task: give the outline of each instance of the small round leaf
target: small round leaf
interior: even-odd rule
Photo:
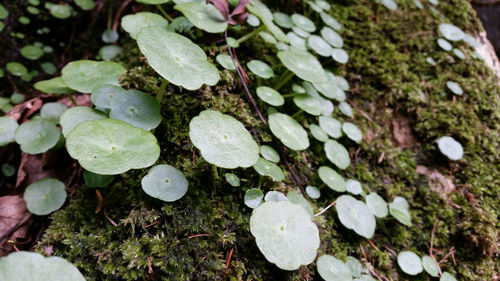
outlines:
[[[328,116],[320,116],[319,119],[319,125],[330,137],[335,138],[340,138],[342,135],[342,123],[336,119]]]
[[[457,280],[454,276],[449,273],[445,271],[441,276],[439,281],[457,281]]]
[[[293,24],[303,29],[308,32],[313,32],[316,30],[316,26],[315,25],[309,18],[299,14],[293,14],[291,17]]]
[[[344,124],[343,122],[342,129],[344,133],[345,133],[348,138],[356,142],[356,143],[360,143],[362,139],[363,136],[361,131],[357,126],[350,122],[345,122]]]
[[[439,32],[448,40],[452,41],[456,41],[460,40],[464,38],[465,34],[461,29],[456,26],[452,24],[444,23],[445,24],[440,24],[438,28]]]
[[[460,160],[463,156],[463,152],[464,154],[463,148],[461,144],[451,137],[447,136],[443,136],[445,137],[442,137],[437,140],[438,144],[438,147],[441,152],[451,160],[455,160],[453,161]]]
[[[284,98],[275,90],[269,87],[265,86],[261,86],[256,89],[257,96],[263,101],[273,106],[280,106],[284,104]]]
[[[226,30],[228,25],[221,13],[214,5],[205,3],[204,1],[192,1],[190,2],[184,3],[174,6],[174,10],[175,9],[183,13],[186,18],[195,26],[207,32],[212,33],[220,33]]]
[[[398,264],[402,271],[410,275],[416,275],[422,272],[423,270],[422,261],[420,257],[416,254],[410,251],[403,251],[398,254],[397,259]]]
[[[18,127],[19,127],[18,123],[8,116],[2,116],[4,117],[0,117],[0,146],[4,146],[10,143],[15,141],[15,132]]]
[[[329,281],[348,281],[353,280],[351,271],[348,265],[336,258],[330,255],[323,255],[319,257],[316,263],[318,272],[323,279]]]
[[[368,207],[377,218],[383,218],[387,216],[388,214],[388,209],[387,204],[383,198],[375,192],[371,192],[371,193],[367,195],[365,199],[367,207]]]
[[[166,29],[168,26],[168,21],[163,17],[155,13],[145,12],[141,12],[133,14],[127,15],[121,18],[121,25],[124,30],[129,33],[130,37],[136,40],[140,31],[144,28],[152,26],[158,26]]]
[[[345,147],[336,141],[334,140],[327,140],[329,141],[325,142],[324,149],[326,153],[327,158],[340,169],[346,169],[350,164],[350,158],[349,153]]]
[[[402,197],[396,197],[389,205],[389,210],[390,214],[400,222],[405,225],[410,226],[412,226],[411,215],[409,211],[409,205],[406,199]]]
[[[323,102],[321,99],[313,97],[309,95],[305,94],[300,94],[295,96],[294,96],[293,100],[296,106],[298,107],[309,114],[316,116],[318,116],[322,114],[324,109]]]
[[[249,62],[248,61],[247,66],[251,72],[260,77],[266,79],[268,79],[275,75],[271,67],[267,64],[259,60],[253,60]]]
[[[157,165],[151,168],[146,176],[143,177],[141,181],[141,185],[144,192],[152,197],[168,202],[172,202],[182,198],[186,194],[188,187],[188,182],[182,172],[175,168],[166,164],[161,165]]]
[[[65,138],[68,133],[72,131],[77,125],[85,121],[105,119],[106,115],[101,112],[86,106],[77,106],[69,109],[61,115],[60,119],[60,123],[62,128],[62,133]]]
[[[283,172],[279,166],[274,163],[267,160],[263,158],[259,158],[257,162],[253,165],[253,167],[257,173],[258,173],[263,176],[267,176],[271,177],[274,181],[278,182],[284,180],[284,176]]]
[[[329,188],[338,192],[342,192],[346,191],[346,183],[343,177],[334,170],[332,168],[325,166],[321,166],[318,170],[318,174],[320,178]]]
[[[247,190],[244,197],[244,201],[245,205],[253,209],[257,208],[262,202],[264,195],[261,190],[260,190],[256,188],[252,188],[252,189]]]
[[[268,145],[264,145],[260,146],[260,153],[263,157],[265,159],[272,162],[277,163],[280,161],[280,157],[278,152],[275,149]]]
[[[226,180],[231,186],[236,187],[240,186],[240,180],[238,176],[232,173],[225,173],[225,178]]]
[[[342,195],[337,201],[335,206],[338,214],[339,219],[345,227],[354,231],[359,235],[369,239],[372,237],[375,231],[376,223],[375,217],[372,213],[364,203],[348,195]]]
[[[278,57],[285,67],[291,71],[300,78],[307,81],[314,83],[323,83],[327,81],[326,73],[320,63],[316,57],[307,52],[295,50],[288,51],[281,51],[277,53]]]
[[[63,81],[61,77],[56,77],[48,80],[40,81],[34,84],[34,88],[44,93],[53,94],[67,94],[72,93],[75,91],[74,90],[68,87]]]
[[[315,124],[311,124],[309,129],[310,129],[312,136],[319,141],[324,142],[325,142],[329,139],[327,133],[319,126]]]
[[[288,115],[280,113],[274,113],[269,116],[269,124],[271,132],[286,146],[293,150],[303,150],[309,148],[309,141],[307,133],[301,125],[294,119]]]
[[[60,131],[53,122],[49,121],[45,121],[40,119],[35,119],[28,122],[21,124],[17,129],[15,133],[15,141],[19,144],[22,151],[29,154],[37,154],[42,153],[47,151],[58,143],[61,134]]]
[[[162,118],[160,112],[160,105],[157,99],[154,98],[150,95],[137,90],[130,90],[125,93],[116,94],[111,98],[110,107],[111,109],[109,115],[110,118],[121,120],[129,123],[134,126],[149,130],[156,128],[160,123]]]
[[[308,196],[312,199],[316,199],[320,198],[321,194],[320,190],[317,187],[313,186],[307,186],[306,188],[306,192]]]
[[[27,187],[24,193],[23,197],[26,202],[26,206],[29,211],[34,214],[39,215],[46,215],[51,213],[59,209],[64,203],[66,199],[66,195],[65,186],[62,182],[56,179],[50,178],[45,178],[34,182]]]
[[[438,277],[439,275],[439,270],[437,265],[435,261],[429,256],[426,255],[422,257],[422,264],[425,271],[430,275],[434,277]]]

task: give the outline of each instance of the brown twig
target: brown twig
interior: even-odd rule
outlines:
[[[234,248],[235,247],[231,248],[230,253],[229,251],[228,257],[226,262],[226,266],[225,271],[227,273],[231,259],[234,249]]]
[[[119,225],[111,219],[107,214],[105,208],[103,213],[106,219],[115,227],[116,227]]]
[[[198,237],[203,237],[210,236],[210,234],[195,234],[197,235],[192,235],[186,238],[190,239]]]
[[[19,228],[31,218],[31,214],[30,213],[26,213],[20,221],[15,225],[9,229],[0,236],[0,244],[4,240],[9,237]]]
[[[150,256],[147,258],[148,272],[150,274],[154,273],[152,266],[152,256]]]
[[[382,278],[376,273],[374,269],[372,269],[371,264],[369,262],[365,251],[361,244],[359,245],[365,259],[365,263],[371,274],[376,277],[380,281],[382,281]]]
[[[161,219],[159,220],[154,222],[148,225],[144,226],[144,228],[147,228],[153,226],[157,224],[161,221]]]
[[[438,262],[438,265],[446,261],[449,256],[452,255],[453,257],[455,250],[455,249],[453,246],[448,253]]]
[[[112,28],[115,32],[117,30],[120,18],[123,11],[130,2],[132,2],[132,0],[125,0],[117,11],[115,15],[115,16],[113,23]]]
[[[384,248],[387,250],[395,257],[397,256],[397,253],[386,245],[384,245]]]
[[[369,238],[368,240],[369,244],[377,251],[381,251],[380,250]]]
[[[315,214],[315,217],[320,215],[324,213],[325,212],[330,208],[337,202],[338,198],[335,200],[335,201],[330,204],[325,208],[321,211],[319,213]]]
[[[97,196],[98,202],[98,204],[96,208],[94,213],[97,214],[103,209],[104,205],[104,201],[103,197],[101,193],[98,189],[95,189],[95,192]]]
[[[433,227],[431,233],[431,243],[429,249],[429,255],[435,263],[437,266],[440,277],[442,275],[442,271],[439,264],[436,259],[433,252],[434,252],[434,240],[435,232],[438,222],[438,220],[437,217],[433,225]]]

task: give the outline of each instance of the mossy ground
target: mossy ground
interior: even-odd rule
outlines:
[[[369,261],[380,275],[392,280],[431,280],[424,274],[411,278],[400,271],[389,248],[397,252],[408,249],[421,255],[428,254],[433,226],[437,219],[434,240],[435,255],[439,261],[454,247],[454,260],[450,257],[441,264],[442,269],[451,272],[460,280],[492,280],[499,270],[498,249],[498,216],[500,212],[499,127],[500,91],[495,77],[483,63],[472,59],[468,47],[461,45],[468,58],[464,60],[449,57],[436,46],[438,23],[449,20],[472,34],[481,28],[469,3],[465,0],[443,1],[437,7],[441,14],[433,14],[429,9],[419,10],[408,0],[399,2],[399,10],[391,12],[373,1],[336,1],[332,12],[345,27],[343,35],[350,60],[344,67],[327,60],[323,66],[347,78],[351,84],[348,100],[358,108],[352,121],[363,129],[365,139],[361,145],[347,142],[354,164],[344,172],[345,176],[359,179],[370,191],[376,191],[389,201],[396,196],[403,196],[410,202],[413,226],[407,227],[390,218],[378,220],[376,234],[372,241],[376,248],[341,225],[333,209],[317,219],[321,235],[320,254],[327,253],[342,258],[350,255],[364,261],[363,248]],[[260,179],[251,169],[234,171],[242,178],[242,187],[236,188],[225,183],[222,169],[215,176],[211,167],[196,153],[195,161],[188,135],[188,121],[207,107],[235,116],[245,124],[260,143],[272,141],[270,135],[259,122],[234,74],[224,71],[219,86],[189,93],[170,86],[163,102],[162,114],[165,118],[155,133],[162,147],[161,163],[173,164],[184,172],[190,183],[187,196],[173,203],[164,203],[146,196],[141,189],[139,180],[147,170],[130,172],[117,179],[112,187],[101,190],[105,198],[105,209],[98,214],[93,214],[98,201],[93,190],[82,188],[75,193],[66,207],[52,215],[52,222],[37,250],[43,251],[51,245],[55,255],[66,257],[78,266],[89,280],[320,280],[313,264],[294,272],[283,272],[267,262],[257,248],[248,226],[251,210],[242,203],[245,190],[256,186]],[[157,91],[160,83],[150,68],[144,66],[134,42],[122,38],[127,51],[120,59],[129,69],[122,84],[153,93]],[[320,163],[325,163],[320,143],[313,141],[304,161],[302,155],[289,153],[289,158],[304,183],[320,185],[314,172]],[[254,37],[237,50],[241,62],[253,58],[270,62],[278,76],[283,71],[274,55],[273,47]],[[466,153],[463,159],[452,163],[439,153],[435,140],[442,135],[449,135],[461,142]],[[449,193],[435,191],[435,182],[416,172],[419,165],[448,176],[456,189]],[[394,123],[402,120],[408,124],[408,144],[398,142],[394,135]],[[262,183],[262,190],[284,190],[295,189],[289,176],[285,183],[277,185],[268,180]],[[464,96],[453,96],[445,87],[446,80],[455,80],[461,84],[465,92]],[[340,195],[324,188],[322,199],[313,202],[316,208],[327,205]],[[426,55],[438,61],[436,67],[425,62]],[[303,9],[302,5],[288,7],[288,12]],[[115,227],[106,219],[105,214],[119,224]],[[284,107],[293,112],[293,104],[288,102]],[[231,251],[232,255],[228,269],[225,264]],[[250,84],[254,89],[259,82],[254,80]],[[197,38],[197,43],[203,44],[205,38]],[[300,118],[307,127],[307,118]],[[311,18],[320,20],[311,12]]]

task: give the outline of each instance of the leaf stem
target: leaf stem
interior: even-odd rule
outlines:
[[[173,22],[173,18],[169,15],[168,14],[163,8],[161,5],[156,5],[158,9],[159,9],[161,13],[165,18],[171,22],[172,20]]]
[[[236,40],[240,43],[240,44],[244,42],[261,32],[265,30],[266,29],[265,25],[261,25],[261,26],[256,29],[255,29],[249,33],[243,36]]]
[[[108,3],[110,3],[108,12],[107,27],[108,30],[112,28],[112,24],[113,16],[112,18],[113,10],[113,0],[112,0]]]
[[[166,79],[162,79],[162,81],[160,87],[156,96],[157,99],[160,105],[161,105],[165,91],[166,88],[169,83]]]
[[[288,70],[286,70],[286,71],[279,79],[279,81],[278,84],[273,88],[277,91],[289,81],[295,74],[292,72]]]
[[[72,93],[68,94],[68,96],[74,106],[77,106],[76,100],[74,98]]]
[[[304,110],[300,109],[298,111],[294,113],[291,117],[294,118],[302,113],[303,111]]]
[[[291,94],[280,95],[284,98],[288,98],[293,97],[299,95],[298,93],[293,93]]]

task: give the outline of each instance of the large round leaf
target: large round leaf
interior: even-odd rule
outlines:
[[[90,93],[99,86],[104,84],[119,85],[119,76],[125,72],[125,68],[119,64],[114,62],[102,61],[102,62],[87,60],[72,61],[62,69],[62,80],[68,87],[83,93]]]
[[[375,217],[365,204],[351,196],[347,195],[342,195],[337,201],[335,206],[338,214],[339,219],[345,227],[354,231],[359,235],[369,239],[372,237],[375,231],[376,223]]]
[[[334,170],[332,168],[325,166],[321,166],[318,170],[318,174],[321,180],[330,188],[338,192],[342,192],[346,191],[346,183],[343,177]]]
[[[410,251],[403,251],[398,254],[397,259],[398,264],[401,269],[406,273],[410,275],[416,275],[422,272],[423,270],[422,261],[420,257],[416,254]]]
[[[218,9],[214,5],[203,2],[197,1],[193,1],[177,5],[173,8],[183,13],[186,18],[195,26],[201,29],[210,33],[219,33],[224,32],[227,28],[227,23],[222,15]]]
[[[168,202],[173,202],[183,197],[187,191],[188,183],[183,173],[177,169],[169,165],[164,164],[162,165],[157,165],[151,168],[147,175],[143,177],[141,181],[142,188],[149,196]]]
[[[185,88],[189,90],[197,90],[204,84],[212,86],[216,84],[220,78],[219,73],[216,67],[207,61],[207,57],[203,50],[187,38],[179,34],[167,31],[160,27],[155,26],[144,28],[138,35],[137,42],[141,51],[146,57],[152,68],[157,71],[160,75],[171,83]]]
[[[259,158],[259,147],[245,128],[242,123],[233,117],[211,110],[204,110],[198,116],[193,118],[189,125],[190,131],[189,133],[192,143],[200,150],[203,157],[206,161],[219,167],[232,169],[239,167],[249,167],[255,164]]]
[[[348,281],[352,280],[352,274],[349,266],[340,260],[330,255],[323,255],[319,257],[316,263],[318,272],[323,279],[329,281]]]
[[[121,120],[107,119],[102,119],[83,122],[76,126],[67,136],[66,144],[69,154],[74,158],[87,170],[95,173],[107,175],[123,173],[131,169],[136,169],[148,167],[154,164],[159,157],[160,151],[156,138],[149,132],[141,128],[135,127]]]
[[[120,93],[115,95],[111,98],[110,107],[111,109],[109,115],[110,118],[121,120],[125,121],[135,126],[148,130],[154,129],[159,125],[162,118],[160,112],[160,105],[158,101],[150,95],[137,90],[130,90],[125,93]]]
[[[3,146],[7,144],[15,141],[15,132],[18,127],[19,127],[18,123],[8,116],[3,116],[5,117],[0,117],[0,146]]]
[[[26,202],[26,206],[29,211],[34,214],[39,215],[45,215],[49,214],[58,209],[63,205],[66,199],[66,194],[65,187],[64,183],[56,179],[52,178],[45,178],[40,180],[39,180],[32,183],[27,187],[24,193],[23,197]]]
[[[68,133],[69,133],[79,124],[85,121],[105,119],[106,115],[99,111],[85,106],[77,106],[69,109],[61,115],[60,119],[60,123],[62,128],[62,134],[66,137]]]
[[[15,141],[19,144],[22,151],[29,154],[37,154],[45,152],[56,145],[59,140],[60,136],[60,131],[53,122],[49,121],[45,121],[40,119],[36,119],[24,123],[20,125],[17,129],[15,133]]]
[[[282,51],[278,52],[278,57],[286,68],[302,79],[314,83],[323,83],[327,82],[327,78],[325,72],[317,58],[310,53],[296,50],[291,50],[287,51]]]
[[[346,169],[350,164],[350,158],[349,153],[345,147],[341,144],[334,140],[327,140],[329,141],[325,142],[324,149],[326,153],[327,158],[340,169]]]
[[[103,84],[94,89],[91,95],[91,100],[94,104],[97,107],[101,110],[110,110],[111,108],[111,101],[113,97],[114,96],[120,94],[126,94],[127,92],[128,91],[119,86]]]
[[[74,265],[62,258],[58,257],[45,257],[38,253],[21,251],[19,252],[14,252],[0,259],[0,280],[5,281],[37,280],[52,281],[86,281],[83,276]]]
[[[280,113],[274,113],[269,116],[269,124],[271,132],[286,146],[293,150],[303,150],[309,148],[309,141],[307,133],[303,127],[294,119],[288,115]]]
[[[314,261],[319,247],[319,236],[318,229],[305,209],[299,205],[286,201],[272,202],[274,201],[267,201],[254,210],[250,220],[250,229],[252,234],[256,239],[257,246],[269,262],[274,263],[280,268],[286,270],[296,270],[302,265],[307,265]]]
[[[48,102],[43,105],[40,111],[40,116],[42,119],[52,121],[58,123],[62,114],[66,111],[68,110],[67,106],[61,103],[55,102]]]
[[[121,18],[121,25],[124,30],[128,32],[130,36],[135,40],[140,31],[144,28],[152,26],[158,26],[166,29],[168,25],[168,21],[163,17],[155,13],[145,12],[141,12],[133,14],[127,15]]]

